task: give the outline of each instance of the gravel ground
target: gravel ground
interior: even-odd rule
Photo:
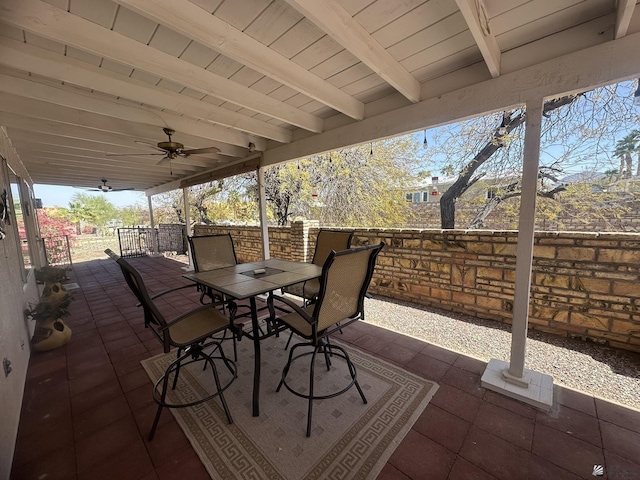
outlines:
[[[640,354],[612,348],[582,341],[529,330],[527,345],[526,368],[552,375],[555,383],[640,410]],[[454,351],[486,361],[492,358],[508,361],[510,354],[511,334],[509,325],[469,316],[411,304],[386,300],[367,299],[365,305],[367,322],[415,337]]]

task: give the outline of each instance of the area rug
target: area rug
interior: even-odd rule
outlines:
[[[284,388],[275,392],[288,354],[284,349],[288,334],[263,340],[262,345],[262,365],[260,417],[252,417],[251,410],[253,367],[253,344],[246,339],[238,343],[238,377],[224,394],[235,423],[228,425],[221,403],[217,398],[196,406],[171,410],[211,477],[215,479],[324,479],[329,478],[374,479],[422,412],[438,388],[436,383],[423,379],[387,362],[349,346],[341,344],[348,352],[357,369],[358,379],[368,401],[364,405],[355,387],[338,397],[314,402],[311,438],[306,437],[307,401],[294,395]],[[209,368],[202,372],[202,364],[195,364],[196,368],[186,368],[181,371],[177,389],[172,394],[182,399],[193,398],[213,389],[213,378]],[[315,393],[319,394],[347,384],[349,377],[345,363],[337,357],[332,357],[332,370],[328,371],[320,354],[315,370],[316,382]],[[175,356],[171,352],[142,361],[143,366],[153,381],[158,379]],[[288,379],[301,379],[300,386],[307,382],[310,356],[296,362],[301,367],[291,368]],[[226,368],[218,366],[221,376],[230,375]],[[166,408],[162,415],[169,414]],[[231,348],[224,347],[231,354]]]

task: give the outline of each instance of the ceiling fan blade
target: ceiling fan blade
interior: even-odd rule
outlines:
[[[114,188],[110,190],[111,192],[124,191],[131,191],[135,189],[132,187],[130,188]]]
[[[163,165],[167,164],[172,160],[167,156],[166,156],[160,160],[156,165]]]
[[[213,153],[218,153],[222,150],[216,147],[209,147],[207,148],[192,149],[186,150],[182,150],[181,154],[188,155],[195,155]]]
[[[147,146],[156,150],[166,153],[166,151],[165,150],[160,148],[155,144],[150,143],[148,142],[136,140],[135,143],[136,143]]]
[[[157,155],[166,155],[166,152],[163,151],[163,153],[130,153],[116,154],[106,153],[105,156],[113,157],[122,156],[136,156]]]

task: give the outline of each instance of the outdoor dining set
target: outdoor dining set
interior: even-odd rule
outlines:
[[[257,418],[260,414],[261,342],[270,337],[289,334],[285,349],[289,350],[287,362],[282,368],[281,379],[275,390],[279,392],[283,386],[291,393],[308,401],[306,436],[311,436],[313,401],[336,397],[355,386],[363,403],[368,402],[358,382],[356,368],[345,349],[330,338],[352,323],[364,319],[364,301],[374,270],[377,257],[385,243],[350,248],[353,231],[321,229],[318,233],[314,255],[311,263],[272,258],[256,262],[238,263],[231,234],[220,234],[188,237],[194,273],[185,273],[183,277],[193,282],[153,295],[147,290],[143,276],[126,260],[109,249],[105,251],[120,267],[127,283],[143,311],[145,327],[149,328],[161,343],[165,354],[175,351],[175,358],[154,385],[152,395],[158,407],[148,438],[153,439],[163,408],[191,407],[218,397],[229,424],[233,424],[233,417],[224,394],[238,376],[238,364],[251,362],[250,358],[239,358],[237,344],[243,337],[249,339],[253,346],[253,386],[251,394],[252,415]],[[213,380],[212,388],[198,397],[183,401],[173,401],[170,392],[179,387],[178,379],[181,370],[194,362],[210,370]],[[202,305],[172,319],[164,318],[158,299],[178,289],[198,289]],[[351,380],[330,392],[314,393],[314,369],[317,362],[323,362],[329,372],[336,358],[345,361]],[[291,364],[305,360],[310,361],[304,388],[291,381]],[[233,349],[233,356],[225,354],[225,344]],[[295,333],[300,341],[289,347]]]

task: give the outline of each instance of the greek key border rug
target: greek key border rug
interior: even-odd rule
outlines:
[[[251,416],[251,400],[253,369],[253,344],[246,339],[238,343],[238,377],[224,394],[235,423],[229,426],[218,397],[194,407],[164,410],[163,415],[173,414],[213,479],[325,479],[329,478],[374,479],[420,415],[439,387],[436,383],[423,379],[385,361],[343,344],[357,368],[358,380],[369,403],[363,403],[355,387],[335,398],[313,401],[312,437],[306,438],[307,401],[294,395],[283,387],[279,393],[275,391],[288,355],[284,348],[288,335],[266,339],[262,343],[262,367],[260,417]],[[181,370],[177,389],[170,395],[177,395],[184,401],[215,389],[210,367],[202,372],[202,363],[197,363]],[[327,371],[324,356],[317,355],[315,372],[315,394],[328,393],[348,384],[349,377],[345,362],[336,356],[331,357],[332,369]],[[142,361],[143,367],[155,383],[176,355],[170,352]],[[301,379],[299,383],[289,380],[292,387],[303,389],[308,380],[311,356],[295,361],[287,379]],[[218,370],[223,380],[230,377],[229,371],[218,362]],[[227,355],[232,358],[231,342],[224,342]],[[162,435],[161,429],[155,434]]]

